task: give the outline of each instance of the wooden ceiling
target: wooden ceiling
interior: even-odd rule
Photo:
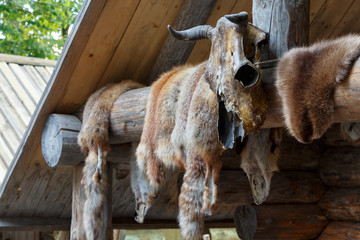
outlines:
[[[86,1],[66,45],[48,85],[41,98],[18,151],[0,190],[0,224],[4,217],[61,218],[69,218],[71,214],[71,195],[72,169],[60,168],[52,169],[47,166],[41,154],[41,133],[48,116],[52,113],[74,113],[94,91],[107,83],[129,78],[142,82],[146,82],[163,44],[168,35],[166,28],[167,24],[172,24],[181,10],[184,0],[98,0],[96,1]],[[310,42],[325,38],[333,37],[350,32],[360,32],[360,22],[358,15],[360,8],[360,1],[354,0],[311,0],[310,29]],[[218,0],[209,17],[207,23],[213,25],[222,15],[244,11],[251,13],[252,0]],[[204,40],[196,44],[188,59],[188,63],[198,63],[207,58],[210,44]]]

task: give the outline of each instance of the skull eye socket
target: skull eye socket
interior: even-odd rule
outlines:
[[[235,79],[242,83],[244,87],[250,87],[256,84],[258,80],[259,74],[257,70],[251,66],[247,65],[242,65],[244,66],[240,67],[235,76]]]

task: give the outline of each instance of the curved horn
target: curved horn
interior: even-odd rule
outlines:
[[[198,40],[208,38],[209,40],[209,36],[208,33],[213,27],[209,25],[202,25],[191,28],[186,30],[178,31],[174,29],[169,25],[168,26],[168,30],[172,36],[180,40]]]
[[[225,15],[226,18],[230,21],[236,24],[245,25],[248,23],[248,13],[244,11],[242,12],[241,12],[237,14]]]

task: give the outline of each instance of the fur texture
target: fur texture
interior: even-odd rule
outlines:
[[[319,42],[309,47],[297,48],[292,49],[281,58],[277,68],[277,75],[276,86],[282,101],[283,113],[285,119],[285,123],[290,133],[299,141],[303,143],[309,143],[313,140],[321,137],[331,124],[331,117],[334,110],[334,104],[333,95],[336,85],[340,83],[347,78],[355,60],[360,56],[360,35],[348,35],[337,39]]]
[[[104,204],[106,200],[108,185],[108,178],[105,166],[106,164],[106,156],[110,149],[108,138],[108,132],[111,108],[114,102],[119,96],[127,91],[144,86],[129,80],[125,80],[120,83],[108,85],[97,91],[88,99],[83,112],[83,123],[78,138],[78,142],[83,152],[88,155],[86,156],[82,182],[84,185],[86,200],[84,206],[83,218],[86,237],[88,240],[99,239],[105,239],[103,234],[106,234],[106,226],[103,226],[105,217],[104,214]]]
[[[266,106],[266,98],[261,87],[261,76],[260,69],[245,57],[241,34],[248,32],[255,33],[244,36],[247,41],[255,46],[249,55],[258,61],[258,42],[265,39],[266,34],[253,26],[247,25],[247,21],[240,24],[231,22],[224,17],[219,20],[216,28],[209,28],[207,32],[212,42],[212,46],[209,60],[196,66],[184,66],[178,67],[164,74],[153,84],[148,99],[142,135],[139,145],[136,151],[137,163],[132,180],[140,183],[132,184],[136,199],[136,221],[142,223],[147,211],[151,206],[152,199],[165,179],[165,169],[174,167],[185,169],[179,200],[179,210],[178,219],[183,239],[200,239],[204,226],[203,217],[213,214],[217,193],[217,185],[221,168],[220,156],[224,148],[219,140],[218,125],[219,118],[218,107],[218,99],[222,100],[228,112],[234,116],[233,120],[244,134],[255,133],[263,123]]]

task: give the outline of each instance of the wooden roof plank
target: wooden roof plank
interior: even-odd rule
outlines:
[[[96,1],[85,1],[78,17],[73,27],[73,31],[69,36],[54,72],[48,86],[45,90],[34,113],[34,116],[30,122],[18,151],[17,152],[0,188],[0,216],[4,216],[8,210],[9,206],[16,201],[18,193],[18,188],[21,182],[24,178],[24,170],[28,171],[33,158],[41,158],[41,148],[40,143],[42,130],[48,115],[54,111],[56,105],[65,92],[65,88],[76,65],[94,28],[107,0],[98,0]]]
[[[141,1],[133,17],[130,22],[128,27],[115,52],[113,59],[108,66],[100,83],[102,85],[110,81],[111,82],[120,79],[125,79],[129,78],[143,82],[147,76],[151,69],[151,65],[156,59],[162,45],[159,42],[163,43],[168,34],[166,28],[167,25],[173,22],[182,4],[182,1],[174,0],[171,1],[161,0],[154,3],[153,5],[151,1]],[[150,46],[153,41],[154,45]],[[170,10],[165,9],[170,8]]]
[[[10,105],[11,104],[0,104],[0,112],[1,110],[3,114],[8,120],[8,121],[16,133],[19,139],[21,139],[25,131],[26,127],[25,123],[22,120],[18,114]],[[4,103],[8,101],[7,100],[3,92],[0,92],[0,102]]]
[[[7,120],[3,115],[1,111],[0,114],[0,133],[3,134],[3,135],[11,150],[13,154],[15,153],[20,143],[20,139],[16,134]]]
[[[318,40],[325,39],[329,37],[331,33],[333,28],[336,26],[351,4],[352,4],[353,0],[345,0],[341,1],[333,0],[327,0],[322,6],[313,20],[311,24],[310,33],[309,32],[310,43]]]
[[[44,91],[46,85],[45,81],[41,75],[38,72],[35,68],[34,66],[26,65],[23,66],[23,67],[25,70],[30,76],[33,80],[37,86],[41,91]],[[44,67],[39,67],[42,68]]]
[[[310,8],[309,23],[311,24],[313,20],[316,16],[321,8],[327,0],[310,0]]]
[[[0,182],[2,182],[2,181],[5,176],[8,169],[7,164],[6,166],[6,162],[1,155],[1,151],[0,154]]]
[[[45,189],[43,189],[43,193],[37,202],[32,205],[36,216],[43,217],[60,217],[61,214],[64,208],[64,202],[66,203],[71,197],[72,192],[71,187],[69,188],[72,184],[72,168],[58,168],[53,175],[49,180],[47,185]],[[70,215],[65,217],[72,217]],[[29,201],[31,198],[29,195]]]
[[[41,96],[42,92],[36,85],[32,79],[22,70],[20,66],[16,64],[10,63],[9,66],[12,70],[15,75],[18,79],[21,79],[21,82],[25,89],[29,94],[35,103],[37,103],[39,100]]]
[[[51,76],[54,70],[54,67],[50,67],[46,66],[45,69],[50,75],[51,78]],[[47,84],[50,78],[49,79],[47,79],[45,80],[46,84]]]
[[[45,82],[47,82],[51,75],[52,74],[48,73],[44,67],[40,66],[35,66],[35,68]]]
[[[33,159],[32,161],[23,174],[23,180],[19,182],[16,188],[16,192],[15,201],[11,202],[5,214],[0,216],[11,217],[24,216],[31,217],[35,209],[34,206],[36,206],[42,195],[45,187],[48,185],[48,181],[54,173],[54,169],[47,167],[45,161],[42,159]],[[41,149],[37,148],[40,154]],[[30,201],[28,200],[34,198]]]
[[[0,62],[0,70],[1,74],[5,77],[10,85],[21,101],[27,109],[29,113],[33,113],[34,112],[36,103],[34,101],[25,90],[18,80],[17,78],[9,67],[6,63]]]
[[[169,35],[168,36],[164,43],[148,77],[146,83],[150,84],[162,73],[169,70],[174,66],[186,63],[187,60],[195,44],[195,41],[180,41]],[[216,0],[185,0],[182,7],[173,24],[173,28],[182,30],[199,25],[205,24],[209,17],[215,5]]]
[[[358,31],[354,31],[354,27],[353,25],[359,20],[360,2],[360,1],[356,0],[353,1],[353,2],[345,13],[342,18],[333,30],[329,36],[334,37],[354,32],[359,32],[359,28]]]
[[[60,112],[74,112],[79,106],[83,104],[86,100],[96,89],[98,83],[111,59],[113,58],[114,52],[128,26],[129,22],[137,8],[138,4],[140,0],[122,0],[120,5],[117,0],[108,0],[94,28],[92,36],[86,46],[78,61],[75,69],[68,82],[70,83],[66,86],[66,92],[62,99],[58,104],[55,111]]]
[[[0,136],[0,149],[1,149],[0,153],[1,157],[4,161],[5,167],[8,168],[11,162],[13,157],[13,153],[10,150],[7,144],[3,138],[2,133]]]
[[[0,72],[0,91],[2,90],[6,98],[6,101],[0,103],[4,104],[8,103],[15,109],[22,121],[26,126],[30,120],[31,114],[25,107],[14,91],[11,86],[2,74]]]
[[[246,11],[251,14],[252,5],[252,1],[232,0],[218,0],[211,14],[206,23],[208,25],[215,26],[218,20],[219,19],[226,14],[233,13],[237,13],[241,11]],[[211,45],[211,41],[197,41],[187,61],[188,63],[195,64],[199,63],[206,60],[209,55]]]

